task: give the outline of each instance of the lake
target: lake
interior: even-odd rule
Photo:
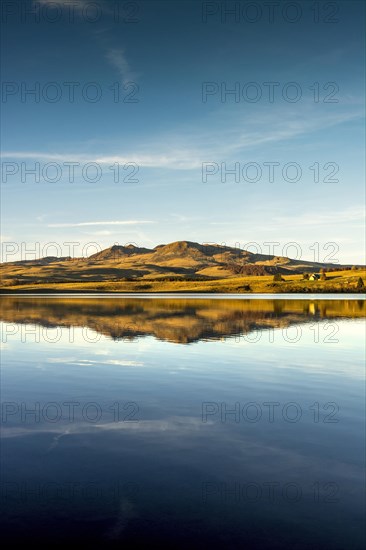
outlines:
[[[2,399],[1,492],[3,541],[113,543],[134,548],[153,543],[176,548],[221,546],[226,548],[313,549],[356,549],[364,548],[365,387],[365,300],[352,296],[261,297],[183,296],[160,297],[1,296]]]

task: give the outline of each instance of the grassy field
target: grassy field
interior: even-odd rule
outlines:
[[[1,293],[28,292],[72,292],[145,293],[185,292],[210,293],[242,293],[246,294],[255,293],[302,293],[306,292],[313,293],[364,293],[366,289],[356,288],[360,276],[366,286],[366,270],[347,270],[327,273],[326,280],[313,281],[303,280],[302,274],[285,275],[282,282],[273,282],[273,275],[234,277],[200,281],[190,280],[178,280],[170,281],[147,279],[131,281],[100,281],[92,282],[86,281],[62,283],[63,282],[49,283],[41,282],[37,284],[20,284],[1,287]]]

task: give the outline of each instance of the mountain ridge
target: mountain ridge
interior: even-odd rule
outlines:
[[[197,242],[181,240],[165,244],[160,244],[152,248],[142,247],[138,246],[133,243],[126,245],[115,244],[109,247],[87,257],[77,257],[73,258],[69,256],[62,257],[52,256],[48,256],[30,260],[19,260],[12,262],[2,262],[0,266],[9,265],[27,265],[39,263],[44,265],[58,262],[81,261],[88,262],[123,259],[128,257],[144,255],[150,254],[157,259],[172,256],[178,258],[190,257],[199,258],[213,258],[215,262],[219,262],[224,263],[229,260],[238,259],[243,260],[248,264],[261,264],[271,262],[275,265],[305,265],[317,267],[351,267],[351,264],[338,264],[327,262],[319,262],[304,260],[293,259],[289,257],[276,255],[255,253],[236,247],[211,243],[205,243],[201,244]]]
[[[287,275],[317,272],[321,269],[330,271],[351,268],[350,264],[344,265],[300,260],[287,257],[254,253],[244,249],[211,243],[202,244],[192,241],[175,241],[170,243],[157,245],[153,248],[141,247],[133,243],[124,246],[115,244],[88,257],[82,258],[58,257],[50,256],[33,260],[23,260],[0,264],[0,269],[3,287],[7,287],[28,284],[52,283],[111,282],[155,280],[209,281],[220,279],[231,279],[244,276]]]

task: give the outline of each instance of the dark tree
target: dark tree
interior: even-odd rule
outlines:
[[[358,280],[356,288],[359,289],[364,289],[365,287],[363,280],[360,276],[358,279]]]

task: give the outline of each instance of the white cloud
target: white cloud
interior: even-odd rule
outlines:
[[[122,221],[95,221],[89,222],[67,223],[60,223],[48,224],[47,227],[57,228],[62,227],[72,227],[95,226],[103,226],[126,225],[131,225],[148,224],[157,223],[149,220],[124,220]]]
[[[111,49],[107,52],[106,57],[110,64],[115,68],[116,68],[119,73],[121,80],[122,84],[126,84],[129,82],[135,82],[137,75],[132,72],[129,64],[126,58],[125,51],[122,49]]]
[[[173,151],[166,153],[161,153],[157,152],[152,154],[136,153],[121,155],[95,155],[46,153],[39,151],[7,151],[1,152],[1,156],[5,159],[34,159],[40,161],[47,161],[63,163],[72,162],[76,162],[82,165],[91,162],[97,163],[101,165],[118,163],[120,165],[124,165],[130,163],[136,163],[139,167],[158,168],[181,169],[193,169],[201,166],[202,161],[197,157],[197,152],[184,149]]]
[[[90,4],[89,0],[34,0],[33,3],[51,7],[54,6],[55,8],[60,7],[67,7],[76,12],[81,11],[85,8]]]
[[[304,108],[304,114],[299,118],[298,111],[288,112],[279,110],[273,113],[268,110],[245,117],[238,111],[215,113],[214,130],[210,121],[199,121],[199,131],[196,126],[178,130],[171,134],[152,136],[147,144],[123,153],[96,154],[72,153],[74,154],[25,151],[4,151],[1,156],[5,159],[30,159],[59,162],[76,162],[82,163],[93,162],[103,165],[135,163],[140,167],[169,169],[174,170],[192,170],[201,168],[203,162],[218,162],[235,159],[247,149],[261,149],[266,145],[290,142],[296,138],[349,122],[363,118],[363,112],[355,111],[336,114],[320,113],[316,114],[309,109]]]

